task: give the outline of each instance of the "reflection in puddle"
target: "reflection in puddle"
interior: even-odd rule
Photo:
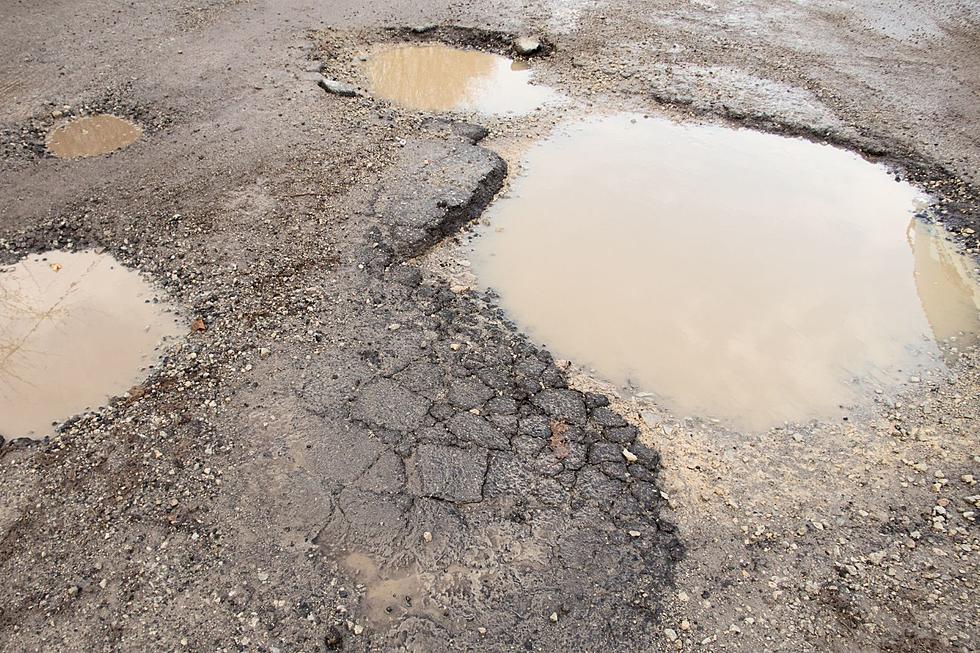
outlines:
[[[497,200],[487,213],[494,227],[477,240],[474,264],[482,284],[500,292],[502,305],[533,335],[560,356],[591,366],[609,380],[653,393],[677,412],[723,418],[743,428],[765,428],[787,420],[839,417],[874,388],[902,382],[921,368],[941,364],[935,340],[977,330],[978,293],[971,266],[916,220],[911,249],[905,235],[914,209],[924,200],[913,188],[857,156],[832,147],[750,131],[617,116],[564,129],[528,153],[525,175],[515,180],[510,197]]]
[[[531,72],[526,65],[503,57],[473,50],[458,50],[442,45],[400,46],[378,52],[368,62],[367,71],[373,94],[415,110],[439,112],[444,111],[472,111],[487,114],[527,114],[556,96],[550,88],[530,84]]]
[[[972,260],[957,252],[954,245],[942,237],[937,228],[915,219],[909,227],[909,238],[914,253],[916,287],[933,334],[936,339],[942,341],[956,340],[961,344],[975,344],[980,333],[980,284],[977,283]]]
[[[52,425],[82,411],[104,404],[108,398],[126,391],[145,375],[145,368],[157,361],[156,349],[162,338],[180,333],[173,314],[153,301],[153,291],[139,274],[120,265],[111,256],[89,252],[52,252],[24,260],[16,265],[0,268],[0,433],[6,437],[42,437],[51,433]]]
[[[56,157],[68,159],[101,155],[129,146],[141,136],[142,131],[139,126],[112,115],[101,114],[94,116],[84,117],[73,120],[51,131],[47,140],[47,148]]]

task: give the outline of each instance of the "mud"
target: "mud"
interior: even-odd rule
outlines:
[[[438,613],[422,603],[428,598],[420,593],[421,582],[412,572],[382,572],[376,563],[368,556],[354,552],[343,558],[343,565],[364,590],[363,606],[367,619],[374,623],[384,624],[403,618],[407,614],[419,614],[438,618]]]
[[[121,394],[138,383],[159,360],[161,343],[183,332],[172,309],[161,303],[151,287],[136,273],[120,266],[112,257],[91,251],[75,252],[52,251],[0,270],[0,434],[8,438],[49,436],[53,426],[79,412],[100,407],[113,395]]]
[[[102,155],[127,147],[137,140],[142,134],[141,128],[118,117],[106,114],[102,114],[75,119],[54,129],[49,133],[46,144],[48,151],[56,157],[66,159],[81,158]]]
[[[597,373],[629,391],[652,393],[676,414],[718,418],[742,428],[758,429],[816,418],[838,419],[912,377],[927,376],[942,367],[940,344],[952,337],[967,345],[977,332],[979,287],[968,262],[912,217],[929,203],[925,195],[857,156],[830,147],[748,131],[621,115],[567,125],[527,154],[522,173],[486,214],[487,227],[475,243],[473,266],[479,282],[500,294],[500,303],[527,332],[558,355],[596,369]]]
[[[431,112],[473,112],[485,114],[526,114],[555,99],[555,94],[551,89],[531,84],[531,70],[528,65],[496,55],[472,50],[460,50],[441,45],[404,45],[384,49],[374,54],[366,65],[371,91],[377,96],[412,109]]]

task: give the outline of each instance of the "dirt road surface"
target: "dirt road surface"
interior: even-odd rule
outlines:
[[[709,420],[681,419],[612,390],[524,337],[486,297],[455,280],[454,235],[486,207],[527,145],[561,119],[616,109],[741,125],[839,144],[886,163],[939,199],[930,216],[976,256],[980,157],[980,9],[975,2],[500,1],[480,3],[206,0],[147,3],[4,0],[0,42],[0,264],[51,249],[102,248],[164,290],[183,311],[189,331],[145,382],[105,408],[74,419],[45,441],[9,439],[0,446],[0,651],[867,651],[928,652],[980,650],[977,620],[980,380],[977,351],[960,350],[943,373],[884,395],[846,420],[741,434]],[[376,44],[425,39],[507,54],[514,35],[539,34],[549,47],[534,63],[538,81],[556,88],[568,102],[522,118],[462,116],[470,125],[439,120],[360,95],[345,98],[317,87],[321,74],[363,89],[361,56]],[[45,133],[69,117],[103,112],[129,118],[144,129],[138,142],[109,156],[61,161],[44,153]]]

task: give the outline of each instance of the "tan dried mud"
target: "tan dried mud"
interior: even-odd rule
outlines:
[[[379,51],[369,59],[366,70],[372,93],[379,97],[414,110],[437,112],[475,112],[485,114],[526,114],[556,98],[556,93],[547,87],[531,84],[532,70],[525,64],[500,56],[472,50],[460,50],[441,45],[406,46],[393,47]]]
[[[59,158],[70,159],[102,155],[127,147],[138,139],[142,134],[142,130],[139,126],[121,118],[107,114],[99,114],[75,119],[52,130],[48,137],[46,145],[50,153]]]
[[[635,392],[649,392],[677,414],[720,418],[738,428],[757,429],[814,418],[839,419],[880,391],[942,367],[941,340],[957,347],[979,331],[980,298],[972,264],[913,214],[927,198],[880,167],[837,148],[757,132],[620,115],[567,126],[527,153],[525,171],[486,214],[491,226],[476,242],[473,264],[481,284],[499,291],[502,305],[521,326],[560,356],[595,368],[598,374]]]
[[[111,397],[124,392],[145,377],[147,368],[157,361],[160,342],[181,332],[172,309],[158,302],[151,286],[137,273],[122,266],[109,255],[88,251],[78,252],[53,252],[28,258],[15,265],[0,268],[0,433],[6,437],[42,437],[51,433],[53,425],[81,412],[101,405]]]

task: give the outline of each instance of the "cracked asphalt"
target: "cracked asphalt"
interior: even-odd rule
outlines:
[[[638,404],[532,342],[486,297],[465,284],[453,241],[505,185],[524,147],[559,121],[594,111],[625,109],[726,122],[832,142],[881,160],[936,195],[928,217],[976,256],[980,14],[970,2],[859,3],[645,2],[336,3],[173,0],[151,6],[89,0],[35,4],[9,0],[0,41],[0,263],[50,249],[103,248],[165,290],[185,314],[189,331],[145,382],[103,409],[73,418],[47,441],[0,440],[0,651],[568,651],[769,650],[968,651],[977,650],[977,409],[980,399],[976,350],[957,351],[945,378],[903,390],[847,424],[818,424],[747,435]],[[370,98],[327,95],[316,83],[320,72],[363,87],[357,54],[373,44],[407,39],[436,40],[500,52],[522,32],[540,33],[549,45],[547,56],[533,61],[538,77],[570,99],[568,104],[524,118],[462,116],[452,120],[408,112]],[[143,125],[144,138],[112,156],[68,162],[44,155],[43,134],[61,119],[104,110]]]

